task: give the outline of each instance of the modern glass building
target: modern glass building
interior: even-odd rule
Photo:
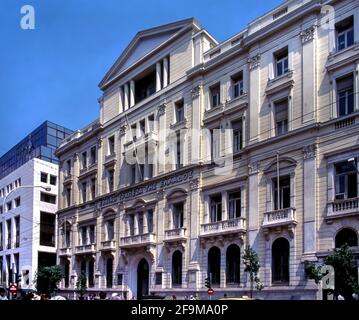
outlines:
[[[0,158],[0,180],[24,164],[31,159],[36,158],[41,159],[58,165],[58,160],[54,154],[56,149],[60,144],[62,140],[74,132],[61,126],[48,121],[46,121],[33,131],[21,141]]]

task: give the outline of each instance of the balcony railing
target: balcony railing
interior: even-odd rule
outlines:
[[[239,217],[241,218],[237,218],[223,221],[214,222],[201,225],[201,236],[213,235],[215,234],[224,233],[228,233],[245,232],[246,230],[246,223],[245,218]]]
[[[96,251],[96,244],[85,244],[87,245],[82,245],[76,246],[76,254],[82,254],[91,253],[95,253]]]
[[[116,248],[116,241],[114,240],[105,240],[107,241],[102,241],[101,244],[101,250],[115,250]]]
[[[72,252],[72,251],[70,247],[66,247],[68,248],[60,248],[59,251],[59,256],[71,256]]]
[[[177,229],[166,230],[165,233],[165,241],[172,241],[183,239],[185,239],[186,235],[186,229],[184,228],[175,228]]]
[[[341,200],[337,200],[328,203],[327,212],[327,217],[332,217],[346,215],[359,214],[359,197],[349,199]]]
[[[145,233],[147,234],[136,235],[124,237],[120,239],[120,246],[124,247],[129,246],[139,246],[151,244],[155,244],[155,234],[153,233]]]
[[[264,215],[263,226],[271,226],[284,225],[289,224],[296,223],[295,216],[295,208],[286,208],[284,209],[283,209],[267,212]]]

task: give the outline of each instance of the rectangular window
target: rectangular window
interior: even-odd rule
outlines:
[[[50,184],[56,186],[57,182],[57,177],[53,175],[50,175]]]
[[[115,152],[115,137],[114,135],[108,138],[108,155],[113,155]]]
[[[128,216],[129,220],[129,226],[130,236],[133,236],[134,234],[134,216],[135,215],[131,214]]]
[[[20,207],[21,203],[21,199],[22,198],[18,197],[14,200],[15,206],[15,208]]]
[[[162,272],[156,272],[155,275],[155,285],[162,285]]]
[[[210,89],[211,104],[211,108],[214,108],[220,105],[220,84],[213,85]]]
[[[180,134],[179,131],[176,135],[176,169],[179,169],[183,167],[182,157],[181,152],[181,141]]]
[[[82,201],[83,203],[87,201],[87,182],[82,182],[81,185],[81,189]]]
[[[178,229],[183,227],[184,206],[184,203],[183,202],[179,203],[173,204],[173,227],[174,229]]]
[[[239,191],[237,192],[230,192],[228,196],[228,219],[233,219],[241,217],[241,192]]]
[[[138,234],[141,235],[143,234],[143,212],[139,212],[137,213],[138,215]]]
[[[131,132],[133,141],[136,141],[137,135],[137,124],[133,124],[132,126],[131,124]]]
[[[96,178],[92,178],[91,181],[91,200],[94,200],[96,197]]]
[[[350,74],[350,75],[340,78],[336,80],[337,92],[337,100],[338,116],[340,117],[348,115],[354,112],[354,79],[353,74]]]
[[[347,162],[342,162],[335,165],[335,199],[340,200],[345,199],[356,198],[358,193],[357,192],[357,165],[356,161],[352,162],[345,161]]]
[[[70,159],[66,161],[66,175],[67,177],[71,176],[71,169],[72,171],[71,167],[72,165],[71,163],[71,159]]]
[[[65,193],[66,201],[66,205],[67,207],[71,206],[71,188],[66,188]]]
[[[130,182],[131,184],[135,184],[136,182],[136,164],[132,164],[134,165],[131,165],[130,170]]]
[[[8,211],[12,210],[12,201],[8,201],[10,202],[7,202],[6,206],[7,210]]]
[[[92,146],[94,147],[91,147],[90,152],[90,165],[92,165],[96,163],[97,161],[97,150],[96,146]]]
[[[181,100],[175,103],[175,119],[176,123],[179,123],[183,121],[184,119],[184,102],[185,101]]]
[[[90,225],[89,230],[89,236],[90,244],[94,244],[95,242],[95,225]]]
[[[81,240],[81,244],[84,245],[88,244],[87,228],[86,227],[82,227],[80,228]]]
[[[14,219],[15,223],[15,248],[19,248],[20,246],[20,216],[16,216]]]
[[[343,21],[336,24],[337,47],[337,50],[340,51],[353,45],[354,43],[354,19],[352,15],[351,17],[346,19]]]
[[[274,192],[273,196],[274,206],[274,210],[278,210],[288,208],[290,208],[290,197],[291,193],[290,186],[290,177],[288,176],[284,176],[279,178],[279,209],[278,206],[278,191],[277,178],[272,179],[273,183],[273,192]]]
[[[11,249],[12,245],[11,244],[12,240],[11,223],[11,219],[9,219],[6,221],[7,235],[7,249]]]
[[[210,197],[210,222],[214,222],[221,221],[222,219],[222,198],[221,194],[217,194],[219,195],[214,195]]]
[[[243,77],[243,73],[241,70],[241,72],[233,76],[232,77],[233,95],[234,98],[236,98],[243,95],[244,93],[244,86]]]
[[[139,181],[144,181],[144,172],[145,166],[144,164],[140,164],[138,165],[139,171]]]
[[[149,131],[152,132],[154,131],[155,118],[153,114],[148,117],[149,127]]]
[[[83,169],[87,168],[87,153],[86,151],[82,153],[81,158],[81,169]]]
[[[40,197],[40,201],[52,204],[56,204],[56,196],[54,195],[49,194],[42,192],[41,191]]]
[[[41,172],[40,175],[40,181],[44,183],[47,183],[48,175],[47,173]]]
[[[281,101],[274,104],[275,119],[275,123],[276,135],[278,136],[284,134],[288,132],[288,99],[286,99]]]
[[[232,122],[233,138],[233,151],[234,153],[239,152],[242,148],[242,119],[235,121]]]
[[[113,219],[106,221],[106,229],[107,241],[113,240],[114,238],[114,221]]]
[[[0,214],[4,213],[3,212],[3,207],[4,206],[0,205]]]
[[[54,247],[55,245],[55,218],[56,218],[55,214],[45,212],[41,212],[40,215],[40,245]]]
[[[151,209],[150,208],[147,212],[147,219],[148,231],[149,233],[153,233],[153,210]]]
[[[145,119],[144,119],[139,122],[140,130],[140,134],[141,136],[145,136],[146,132],[145,121]]]
[[[110,170],[108,170],[108,192],[113,192],[114,190],[114,170],[112,169]]]
[[[274,54],[275,59],[276,73],[276,77],[280,76],[286,73],[288,73],[289,69],[288,58],[288,48],[286,48],[279,51]]]

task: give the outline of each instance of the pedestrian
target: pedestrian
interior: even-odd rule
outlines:
[[[7,296],[6,295],[6,291],[4,289],[0,289],[0,300],[8,300]]]
[[[176,296],[174,295],[172,295],[172,300],[176,300]]]

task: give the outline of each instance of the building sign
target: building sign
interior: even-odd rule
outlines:
[[[107,206],[117,203],[128,201],[140,195],[156,191],[170,186],[188,181],[193,178],[193,170],[180,174],[174,175],[171,177],[162,179],[158,181],[148,183],[142,186],[132,188],[125,191],[119,192],[101,199],[97,203],[97,208],[100,209]]]

